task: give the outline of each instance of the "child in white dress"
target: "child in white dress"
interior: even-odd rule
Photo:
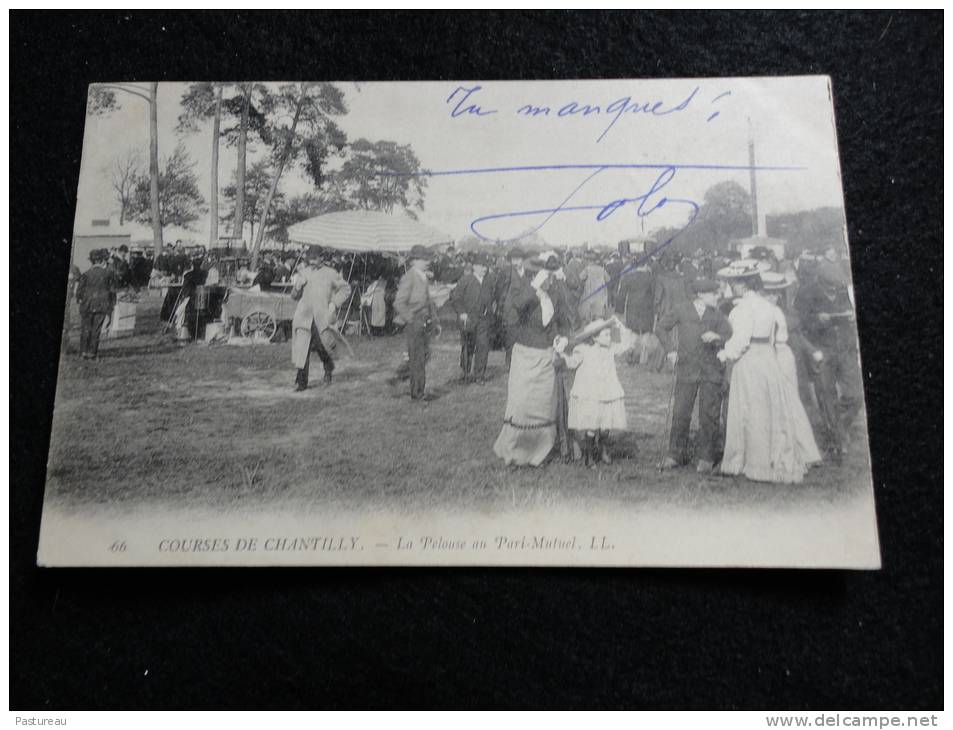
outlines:
[[[581,437],[586,466],[594,466],[597,459],[607,464],[611,463],[607,440],[610,430],[626,430],[627,422],[623,389],[617,374],[615,358],[635,346],[637,336],[614,317],[608,320],[597,319],[572,338],[575,346],[569,355],[565,352],[570,343],[566,337],[557,337],[554,345],[557,355],[565,361],[567,367],[576,371],[568,406],[568,427]]]

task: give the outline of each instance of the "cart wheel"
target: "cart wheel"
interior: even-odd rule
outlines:
[[[240,327],[241,336],[246,337],[261,338],[269,341],[275,336],[277,329],[277,324],[273,316],[267,313],[258,311],[250,313],[243,318]]]

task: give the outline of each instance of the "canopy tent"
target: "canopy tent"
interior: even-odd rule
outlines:
[[[407,217],[369,210],[352,210],[325,214],[294,224],[288,228],[289,241],[303,246],[315,246],[347,252],[354,254],[347,277],[350,282],[358,255],[363,254],[365,272],[367,265],[366,254],[386,254],[407,253],[415,244],[429,248],[453,242],[450,237]],[[353,291],[339,324],[342,328],[347,325],[355,298],[360,307],[360,294]],[[367,283],[362,276],[360,291],[364,290]]]
[[[452,242],[451,238],[423,224],[405,217],[376,211],[362,210],[354,210],[325,214],[294,224],[287,229],[290,242],[310,246],[319,246],[354,253],[389,252],[393,253],[409,251],[415,244],[430,247]]]

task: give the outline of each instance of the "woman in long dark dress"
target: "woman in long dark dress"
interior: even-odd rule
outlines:
[[[513,330],[514,341],[509,375],[506,406],[502,429],[494,445],[494,453],[508,465],[524,465],[539,466],[547,457],[555,444],[557,432],[557,406],[553,344],[556,334],[557,300],[549,295],[552,275],[538,259],[525,262],[525,266],[532,277],[513,284],[508,295],[519,315]]]

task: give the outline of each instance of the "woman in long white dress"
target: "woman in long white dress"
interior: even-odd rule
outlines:
[[[732,326],[732,335],[718,354],[720,360],[733,362],[729,395],[724,454],[721,464],[721,473],[728,475],[743,475],[752,480],[785,483],[797,483],[802,481],[813,455],[805,452],[799,443],[798,431],[793,414],[798,393],[786,386],[775,348],[780,310],[759,294],[762,285],[757,263],[741,260],[718,273],[729,279],[734,293],[740,299],[728,317]]]
[[[791,406],[790,415],[801,460],[809,464],[820,462],[821,458],[809,419],[800,396],[797,370],[794,353],[789,344],[789,333],[786,315],[780,306],[779,302],[790,282],[784,275],[768,272],[762,274],[763,296],[776,308],[775,351],[779,367]]]

